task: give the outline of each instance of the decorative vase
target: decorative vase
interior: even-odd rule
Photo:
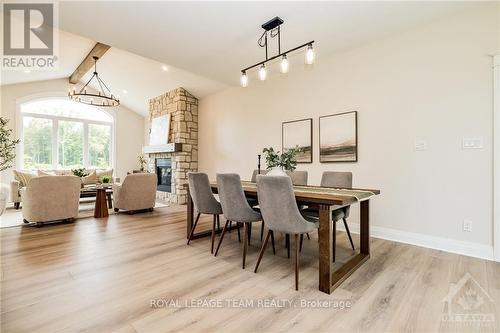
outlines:
[[[270,171],[265,175],[274,176],[288,176],[284,170],[280,167],[274,167],[270,169]]]
[[[0,184],[0,217],[4,212],[6,208],[9,190],[8,186],[4,184]]]

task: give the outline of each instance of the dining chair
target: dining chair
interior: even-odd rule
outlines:
[[[292,181],[292,184],[295,186],[307,186],[308,178],[308,172],[306,171],[286,171],[287,175],[289,175]]]
[[[251,182],[255,183],[256,181],[256,177],[259,173],[259,170],[258,169],[254,169],[251,178]],[[268,170],[267,169],[263,169],[263,171],[261,168],[260,173],[262,175],[264,175],[268,173]]]
[[[321,184],[322,187],[339,188],[352,188],[352,172],[326,171],[322,173]],[[346,220],[349,216],[350,212],[350,205],[336,208],[332,212],[332,222],[335,223],[342,219],[344,224],[345,229],[349,239],[352,249],[355,250],[351,234]],[[310,217],[318,217],[318,211],[313,209],[306,209],[302,213]],[[335,261],[335,251],[336,235],[333,235],[333,257]]]
[[[262,246],[254,271],[256,274],[266,248],[269,238],[273,235],[275,231],[287,234],[293,234],[295,242],[295,290],[298,290],[299,280],[299,236],[313,231],[320,226],[316,219],[312,218],[306,219],[300,212],[296,202],[292,185],[292,181],[290,177],[274,176],[257,176],[257,190],[260,209],[268,230],[267,234]]]
[[[198,212],[195,222],[190,232],[187,243],[188,245],[192,239],[193,235],[201,214],[208,214],[213,215],[212,231],[211,236],[211,253],[213,253],[214,247],[216,222],[220,229],[220,219],[219,215],[222,214],[222,209],[221,204],[217,201],[212,192],[209,181],[208,175],[204,173],[194,172],[188,172],[188,181],[190,193],[193,201],[194,207]]]
[[[224,226],[214,255],[217,256],[219,250],[230,221],[233,221],[238,224],[243,224],[243,256],[242,267],[244,270],[245,266],[246,254],[248,246],[250,240],[248,236],[252,223],[262,221],[262,217],[259,212],[251,208],[246,199],[241,183],[240,176],[236,174],[227,173],[229,174],[217,174],[217,180],[218,192],[224,216],[226,218],[226,222]]]

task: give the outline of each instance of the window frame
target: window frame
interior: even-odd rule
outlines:
[[[102,125],[110,126],[111,143],[110,146],[110,168],[115,168],[115,147],[116,143],[115,130],[115,116],[114,112],[109,112],[98,107],[93,107],[101,112],[105,113],[111,117],[111,122],[60,116],[33,113],[27,112],[22,112],[21,108],[23,104],[40,102],[42,101],[60,99],[67,100],[67,97],[62,97],[59,95],[47,95],[44,97],[37,96],[24,98],[17,100],[17,113],[16,118],[17,128],[21,142],[17,147],[16,168],[24,170],[24,145],[23,141],[24,137],[24,117],[28,117],[52,120],[52,170],[65,170],[59,167],[59,152],[58,148],[59,134],[59,121],[69,121],[83,123],[83,167],[87,169],[92,168],[98,169],[99,167],[89,166],[89,155],[90,147],[88,146],[89,138],[89,124]]]

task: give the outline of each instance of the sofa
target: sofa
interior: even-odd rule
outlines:
[[[121,209],[126,210],[132,213],[139,210],[151,210],[154,208],[156,199],[157,179],[156,174],[148,173],[139,173],[135,174],[130,174],[126,176],[122,184],[113,184],[113,193],[114,209],[116,213]]]
[[[24,223],[36,222],[39,227],[45,222],[60,220],[71,220],[78,216],[81,182],[80,177],[72,176],[42,176],[31,179],[28,185],[20,190],[20,194],[23,204],[22,211]]]
[[[19,209],[22,201],[20,193],[21,189],[26,186],[34,178],[40,176],[52,176],[56,175],[60,176],[64,175],[73,176],[72,170],[66,169],[61,169],[59,170],[38,170],[34,171],[14,170],[14,175],[15,179],[10,182],[10,194],[11,202],[13,202],[16,209]],[[106,176],[111,177],[110,182],[112,183],[117,180],[113,177],[113,169],[88,169],[84,171],[90,175],[80,178],[82,185],[94,185],[100,181],[101,177]]]

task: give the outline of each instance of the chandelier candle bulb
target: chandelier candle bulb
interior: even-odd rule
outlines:
[[[315,56],[312,44],[311,44],[309,45],[308,46],[306,52],[305,60],[306,64],[310,65],[314,63]]]
[[[259,70],[259,77],[261,81],[267,80],[266,79],[267,75],[267,71],[265,67],[265,64],[262,64]]]
[[[240,80],[240,83],[242,87],[247,87],[248,83],[248,78],[246,74],[246,72],[242,72]]]
[[[282,60],[280,66],[280,70],[282,74],[288,73],[289,67],[289,63],[287,59],[287,55],[283,55]]]

